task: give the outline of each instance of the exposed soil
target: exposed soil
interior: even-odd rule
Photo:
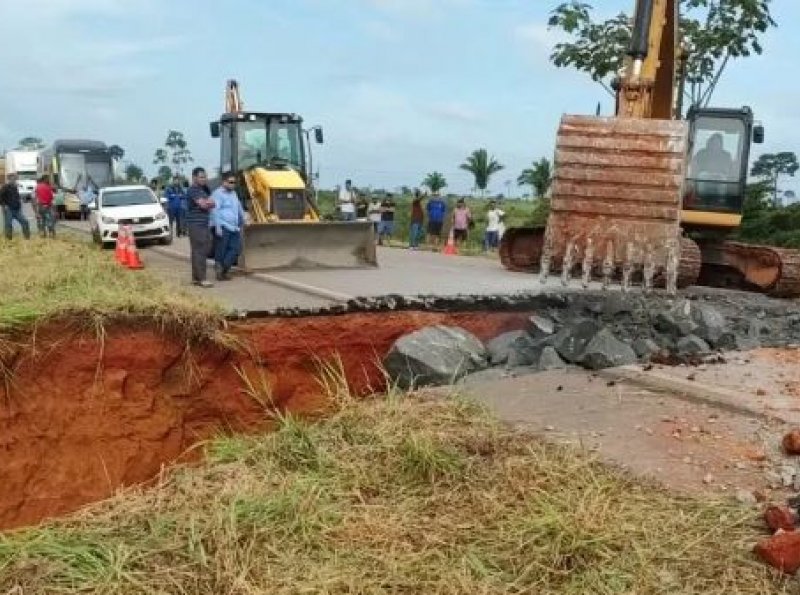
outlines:
[[[238,369],[255,379],[268,378],[275,405],[295,412],[310,413],[326,406],[315,376],[317,363],[339,353],[353,393],[361,396],[386,388],[379,364],[393,342],[407,332],[433,324],[449,324],[464,327],[484,340],[525,326],[527,313],[479,313],[383,312],[324,317],[276,319],[233,326],[232,333],[251,346],[254,356],[213,346],[188,348],[185,340],[162,333],[156,326],[110,325],[102,341],[80,329],[57,323],[37,329],[34,336],[22,337],[4,358],[4,381],[0,389],[0,529],[19,527],[73,511],[84,505],[107,497],[121,487],[153,480],[166,464],[198,457],[201,449],[191,447],[221,432],[245,432],[264,428],[269,423],[263,407],[244,391]]]

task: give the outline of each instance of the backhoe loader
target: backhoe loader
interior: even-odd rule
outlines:
[[[544,280],[551,271],[560,272],[566,284],[579,268],[584,285],[601,276],[605,285],[619,279],[625,289],[638,280],[646,287],[660,284],[671,290],[695,284],[747,289],[782,297],[800,296],[800,251],[748,245],[725,239],[741,224],[751,144],[763,142],[764,132],[748,106],[736,109],[691,106],[683,119],[682,98],[685,60],[679,39],[679,0],[637,0],[633,33],[623,72],[616,84],[616,113],[613,118],[563,115],[557,136],[551,209],[546,228],[510,228],[501,241],[500,256],[506,269],[539,272]]]
[[[220,174],[234,173],[238,181],[238,191],[248,215],[243,232],[243,248],[238,265],[246,271],[293,269],[327,269],[372,267],[378,265],[373,228],[371,222],[345,222],[323,221],[311,189],[309,131],[303,129],[303,119],[295,114],[252,112],[243,110],[238,83],[230,79],[225,90],[225,113],[210,125],[212,137],[220,139]],[[314,127],[315,139],[319,144],[323,141],[322,128]]]

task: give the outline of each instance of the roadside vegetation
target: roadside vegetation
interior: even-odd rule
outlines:
[[[345,401],[327,420],[314,424],[291,417],[279,417],[274,433],[250,437],[222,437],[206,445],[208,461],[204,466],[181,468],[164,477],[156,487],[123,493],[70,519],[0,537],[0,592],[37,593],[394,593],[777,593],[788,587],[750,554],[755,531],[753,512],[732,504],[706,502],[677,497],[635,481],[576,452],[544,444],[527,435],[512,432],[460,399],[433,401],[407,397],[391,397],[360,402]]]
[[[7,331],[18,326],[65,316],[82,315],[94,321],[125,316],[147,316],[168,325],[179,325],[188,329],[200,330],[218,326],[223,312],[215,305],[202,301],[167,284],[145,271],[132,271],[124,269],[114,262],[113,253],[96,249],[82,240],[66,235],[56,240],[32,239],[26,242],[19,238],[12,241],[0,240],[0,270],[4,271],[0,279],[0,331]]]

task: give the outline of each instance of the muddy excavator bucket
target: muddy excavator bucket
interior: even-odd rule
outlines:
[[[653,276],[678,267],[678,276],[685,276],[680,263],[681,244],[680,215],[688,145],[689,128],[685,122],[665,120],[563,116],[558,132],[551,209],[546,230],[511,230],[500,249],[504,264],[514,270],[570,271],[579,267],[584,273],[584,278],[617,277],[626,269],[643,271],[650,267]]]
[[[377,266],[377,260],[373,224],[369,222],[274,222],[248,225],[244,228],[242,256],[238,265],[248,272],[279,270],[335,269],[344,268],[364,268]]]

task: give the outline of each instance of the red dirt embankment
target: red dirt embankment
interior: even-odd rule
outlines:
[[[244,392],[237,368],[253,372],[258,365],[271,385],[275,404],[297,413],[318,410],[325,405],[316,378],[316,361],[339,354],[353,393],[363,395],[385,388],[379,363],[397,337],[430,324],[460,325],[485,340],[505,331],[524,327],[527,315],[507,313],[435,313],[403,312],[271,320],[234,325],[232,333],[251,346],[255,357],[213,346],[188,349],[186,341],[160,332],[155,325],[110,324],[103,341],[73,326],[53,323],[36,330],[35,335],[21,338],[13,356],[5,357],[5,383],[0,382],[0,529],[19,527],[73,511],[84,505],[107,497],[120,487],[152,480],[166,464],[198,454],[185,455],[188,448],[220,432],[246,432],[264,428],[267,422],[263,408]]]

